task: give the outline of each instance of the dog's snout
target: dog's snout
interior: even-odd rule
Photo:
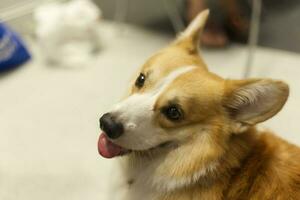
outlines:
[[[109,138],[114,139],[115,139],[121,136],[124,132],[124,128],[122,123],[116,121],[111,113],[105,113],[100,119],[100,127],[106,134]]]

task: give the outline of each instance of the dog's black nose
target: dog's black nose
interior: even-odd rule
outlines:
[[[109,138],[114,139],[118,138],[119,137],[123,134],[124,130],[122,123],[115,121],[115,120],[112,115],[113,114],[107,113],[100,118],[100,127],[106,134]]]

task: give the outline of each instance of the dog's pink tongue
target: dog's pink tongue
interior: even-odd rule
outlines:
[[[114,144],[110,141],[108,139],[105,133],[101,133],[101,134],[98,141],[98,151],[100,155],[106,158],[112,158],[121,154],[122,150],[123,149],[119,146]]]

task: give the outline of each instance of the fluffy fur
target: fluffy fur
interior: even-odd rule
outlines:
[[[211,200],[228,199],[232,200],[261,199],[300,199],[300,149],[277,137],[269,131],[258,131],[255,125],[270,118],[280,111],[287,99],[289,92],[288,86],[280,81],[269,79],[227,80],[214,74],[208,70],[198,52],[198,41],[208,15],[208,11],[203,11],[196,19],[173,43],[153,56],[145,63],[140,72],[146,75],[145,84],[141,87],[132,86],[129,96],[121,102],[112,112],[116,119],[126,125],[124,134],[119,138],[111,141],[133,152],[121,158],[122,166],[127,182],[126,200]],[[169,119],[162,113],[162,109],[170,105],[178,105],[183,112],[181,120],[173,121]],[[180,71],[185,66],[197,66],[185,71]]]

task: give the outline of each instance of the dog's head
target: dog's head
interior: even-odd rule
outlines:
[[[244,127],[250,127],[258,123],[269,119],[279,111],[287,100],[289,90],[287,85],[283,82],[267,79],[226,80],[208,71],[206,66],[199,55],[198,49],[199,39],[209,12],[205,11],[198,15],[188,27],[173,43],[150,58],[142,67],[131,86],[130,94],[107,113],[100,118],[101,129],[105,132],[99,138],[99,151],[102,156],[109,158],[131,152],[151,151],[160,148],[174,148],[168,155],[182,153],[181,158],[177,158],[172,161],[174,165],[183,159],[188,159],[184,162],[195,162],[195,158],[210,161],[221,155],[231,134],[241,133]],[[196,170],[198,166],[190,166],[191,170]]]

